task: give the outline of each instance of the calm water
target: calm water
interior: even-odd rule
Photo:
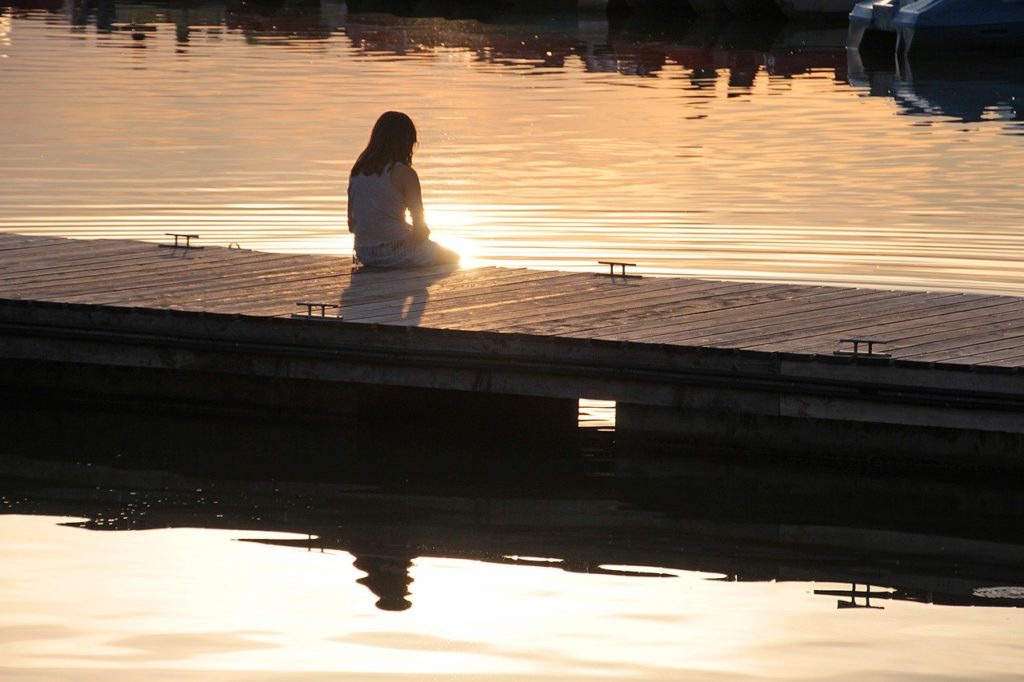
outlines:
[[[500,444],[422,446],[400,453],[319,427],[202,417],[5,408],[0,453],[0,678],[7,680],[473,679],[478,680],[1018,680],[1024,659],[1022,513],[1014,483],[874,479],[863,472],[790,470],[695,455],[692,460],[620,459],[600,431],[559,452],[510,451]],[[474,262],[582,269],[607,256],[632,260],[654,274],[1024,293],[1024,195],[1017,186],[1024,161],[1024,61],[985,59],[865,64],[842,48],[845,27],[615,24],[598,16],[402,18],[330,2],[248,8],[243,4],[59,6],[0,6],[0,230],[70,236],[160,239],[165,231],[198,231],[204,242],[283,251],[346,253],[344,177],[380,110],[407,110],[420,125],[419,167],[435,235]]]
[[[0,464],[0,674],[4,680],[528,680],[1018,680],[1024,653],[1024,552],[1019,487],[1003,482],[873,476],[858,472],[747,462],[726,456],[613,454],[606,432],[585,431],[576,443],[551,450],[414,438],[367,442],[332,424],[287,425],[271,419],[106,412],[81,408],[37,410],[8,407]]]
[[[271,541],[306,541],[305,536],[224,530],[176,528],[129,533],[97,533],[66,526],[78,519],[0,515],[0,604],[4,679],[110,679],[241,680],[288,679],[419,680],[455,677],[482,680],[863,680],[1020,680],[1022,612],[950,608],[875,598],[874,609],[836,609],[837,597],[815,594],[813,590],[850,590],[850,584],[734,582],[717,573],[609,565],[606,573],[582,574],[562,570],[558,559],[539,558],[531,565],[506,564],[422,556],[409,564],[413,606],[402,612],[378,611],[350,552],[276,548]]]
[[[205,242],[277,250],[348,253],[351,241],[344,229],[346,173],[380,111],[391,108],[409,111],[421,129],[417,161],[435,234],[476,262],[585,269],[608,257],[637,261],[645,271],[710,277],[1023,293],[1024,231],[1018,169],[1024,166],[1024,124],[1021,119],[1024,61],[980,57],[896,65],[890,58],[867,67],[846,56],[843,27],[677,25],[654,32],[640,21],[611,26],[599,16],[489,17],[489,22],[367,14],[328,0],[317,3],[162,6],[124,4],[43,9],[0,8],[0,207],[0,229],[48,234],[159,239],[165,231],[184,229],[202,234]]]

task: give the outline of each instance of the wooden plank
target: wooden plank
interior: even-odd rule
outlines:
[[[37,240],[64,240],[67,238],[51,236],[35,235],[21,233],[11,232],[0,230],[0,250],[2,250],[8,245],[25,243]]]
[[[300,312],[295,303],[301,300],[312,300],[328,303],[336,302],[338,294],[337,278],[329,276],[318,276],[282,281],[275,281],[247,288],[249,294],[244,296],[230,290],[188,300],[180,300],[169,294],[163,297],[158,294],[147,300],[111,305],[123,305],[140,308],[154,308],[236,314],[250,314],[250,309],[265,309],[272,306],[277,314]]]
[[[301,260],[285,259],[272,264],[247,264],[225,268],[222,264],[200,264],[184,267],[169,265],[158,272],[151,271],[133,276],[127,270],[106,278],[91,277],[86,279],[39,285],[26,285],[17,289],[23,297],[42,296],[64,293],[71,297],[139,291],[154,290],[168,291],[172,290],[185,291],[230,281],[243,282],[268,276],[294,276],[306,273],[310,270]],[[333,267],[337,270],[344,269],[343,265]]]
[[[73,254],[60,258],[48,258],[44,264],[5,271],[0,277],[0,283],[21,284],[71,282],[80,281],[92,277],[115,277],[125,271],[140,273],[161,273],[169,268],[194,267],[225,267],[239,264],[273,262],[289,258],[299,260],[300,256],[285,254],[262,254],[258,256],[234,249],[214,249],[199,251],[176,251],[162,250],[137,253],[114,251],[91,255]],[[309,264],[317,264],[322,258],[306,259]]]
[[[1009,358],[1000,358],[974,363],[979,367],[996,367],[1009,369],[1014,368],[1024,370],[1024,355],[1017,355]]]
[[[251,301],[245,304],[237,304],[234,309],[241,314],[248,314],[264,316],[279,316],[305,312],[297,309],[292,305],[272,305],[265,302]],[[390,306],[391,317],[385,323],[390,324],[413,325],[418,323],[419,315],[406,311],[406,299],[396,299],[391,299]],[[303,297],[320,297],[313,300],[323,300],[333,302],[341,305],[337,290],[326,285],[322,290],[308,287],[301,291],[294,292],[293,300]],[[342,316],[347,322],[363,322],[343,307],[328,313]],[[423,290],[417,294],[411,295],[408,300],[416,300],[422,296],[426,296],[427,291]],[[275,289],[274,294],[281,294],[280,290]]]
[[[371,304],[403,295],[412,288],[432,286],[438,295],[458,295],[477,286],[484,287],[500,285],[504,286],[521,282],[547,281],[565,274],[552,271],[532,271],[524,269],[502,269],[494,268],[486,270],[477,269],[456,271],[455,276],[436,280],[397,282],[387,279],[371,278],[362,273],[353,276],[349,286],[349,305]]]
[[[372,307],[378,318],[377,324],[409,324],[411,319],[419,319],[419,314],[415,308],[409,309],[405,308],[409,303],[429,298],[433,301],[437,290],[429,288],[415,290],[408,290],[404,296],[391,296],[383,300],[376,301],[371,305],[356,304],[353,308],[344,302],[344,291],[339,294],[336,288],[331,291],[320,293],[321,297],[333,293],[335,301],[342,306],[341,313],[347,321],[369,323],[359,312]],[[242,314],[277,316],[293,313],[289,306],[265,300],[250,299]],[[459,286],[460,290],[471,290],[474,286],[473,281],[467,281]],[[497,282],[487,279],[482,286],[497,286]],[[442,287],[439,291],[444,291],[444,280],[437,284]],[[402,309],[402,314],[398,316],[394,314],[397,309]]]
[[[295,267],[308,267],[316,263],[299,257],[279,254],[272,257],[255,260],[244,255],[231,255],[223,253],[204,256],[190,256],[182,257],[171,255],[163,258],[156,256],[142,260],[120,260],[104,265],[100,264],[80,270],[68,269],[59,274],[32,274],[8,281],[0,281],[0,286],[11,289],[16,288],[22,291],[47,291],[62,287],[70,289],[102,282],[106,290],[158,284],[183,279],[196,283],[203,276],[210,280],[215,280],[226,272],[235,272],[243,268],[257,268],[291,263]]]
[[[786,345],[787,352],[818,352],[835,350],[837,334],[860,337],[885,339],[891,342],[884,351],[896,353],[901,350],[900,344],[902,339],[929,334],[930,330],[947,316],[958,312],[978,312],[971,309],[985,305],[991,301],[975,300],[966,300],[944,306],[934,306],[920,310],[915,314],[899,313],[895,315],[874,317],[861,324],[843,326],[830,332],[806,337],[798,342],[792,342]],[[960,336],[971,333],[971,318],[950,320],[945,332],[951,336]],[[771,342],[753,347],[759,350],[777,350]],[[900,352],[898,357],[906,357]]]
[[[791,285],[746,284],[739,288],[724,288],[713,291],[713,296],[684,299],[667,295],[645,298],[632,305],[633,301],[626,301],[630,305],[620,306],[613,310],[597,310],[592,312],[591,307],[581,307],[577,310],[567,310],[564,317],[552,318],[530,326],[535,332],[588,338],[600,333],[620,328],[633,328],[642,324],[675,324],[669,320],[692,316],[693,320],[707,313],[728,308],[740,308],[756,300],[758,305],[778,297],[789,297],[793,295]],[[799,295],[811,295],[815,288],[809,287]]]
[[[528,327],[534,334],[580,338],[597,338],[601,335],[591,330],[580,330],[578,326],[573,324],[576,315],[587,317],[589,327],[595,327],[594,318],[612,317],[623,326],[642,327],[649,325],[678,325],[682,319],[692,318],[721,308],[737,306],[736,300],[728,297],[729,291],[717,291],[703,288],[691,290],[684,298],[676,295],[667,300],[652,301],[645,307],[634,306],[628,299],[601,301],[579,310],[568,310],[561,308],[549,311],[545,317],[535,316],[512,322],[511,326],[502,327],[502,331],[522,331]],[[781,291],[781,287],[769,287],[763,290],[766,296]]]
[[[822,317],[839,311],[860,309],[864,305],[891,300],[892,292],[852,289],[842,290],[828,290],[812,295],[765,302],[737,311],[723,311],[688,324],[682,329],[669,331],[650,338],[659,342],[668,341],[688,345],[700,345],[706,337],[732,335],[738,338],[752,335],[762,340],[769,332],[791,330],[799,324],[820,324]]]
[[[27,249],[32,249],[43,248],[49,245],[61,243],[68,241],[66,238],[59,237],[41,236],[23,235],[15,233],[6,233],[0,232],[0,252],[5,251],[19,251]],[[4,258],[8,257],[11,254],[5,254]]]
[[[577,290],[575,283],[579,281],[580,274],[562,272],[542,280],[519,281],[505,285],[483,289],[479,292],[440,301],[426,300],[415,303],[416,312],[428,313],[431,318],[449,314],[463,320],[477,310],[498,306],[506,306],[527,301],[537,301],[547,298],[562,296],[566,290]],[[383,317],[376,315],[372,309],[362,308],[358,310],[360,321],[383,323],[390,313],[383,313]],[[428,326],[436,326],[432,323],[424,323]]]
[[[909,353],[903,347],[895,347],[887,350],[896,358],[925,362],[936,362],[943,361],[943,354],[948,352],[965,357],[970,354],[971,349],[979,345],[1011,337],[1024,335],[1024,325],[1020,324],[1022,320],[1017,320],[1017,324],[1011,327],[1005,327],[992,331],[972,334],[963,330],[955,337],[942,338],[931,343],[913,347]],[[939,339],[941,335],[937,335],[933,338]]]
[[[2,260],[5,266],[2,273],[5,278],[14,275],[20,276],[35,271],[56,270],[58,263],[68,267],[80,268],[91,261],[111,262],[121,258],[140,258],[146,256],[155,256],[166,252],[155,245],[136,242],[127,243],[112,240],[95,244],[91,242],[66,244],[61,244],[67,248],[45,248],[37,249],[27,256],[23,253],[15,254],[2,253]],[[191,251],[197,254],[202,251]]]
[[[837,331],[847,328],[861,328],[866,321],[875,321],[888,314],[902,315],[912,306],[940,306],[945,298],[956,294],[931,294],[904,292],[894,295],[890,292],[877,292],[859,298],[830,303],[826,301],[824,306],[782,317],[762,326],[749,329],[734,329],[715,337],[732,347],[756,350],[782,343],[788,348],[800,343],[817,344],[819,338],[834,341]],[[687,343],[702,339],[688,339]],[[816,339],[809,343],[806,339]]]
[[[301,256],[277,254],[255,260],[245,254],[233,255],[224,250],[213,257],[201,256],[155,258],[150,264],[142,265],[129,263],[112,269],[81,273],[70,272],[64,277],[44,278],[41,282],[29,281],[20,283],[18,287],[20,293],[24,294],[38,291],[48,293],[54,289],[64,289],[70,292],[81,293],[94,286],[97,290],[111,291],[173,285],[177,282],[187,282],[195,286],[204,281],[217,281],[226,277],[236,277],[261,270],[270,272],[301,271],[323,264],[347,266],[344,259],[326,258],[306,259]]]
[[[539,292],[537,287],[530,285],[513,287],[496,292],[481,292],[481,296],[461,299],[434,312],[441,314],[451,314],[463,316],[473,313],[487,306],[521,304],[526,301],[533,300]],[[540,292],[556,298],[561,298],[584,295],[588,292],[605,292],[608,286],[613,286],[588,272],[565,272],[569,276],[553,281]]]
[[[157,275],[142,276],[134,281],[119,278],[108,283],[101,279],[77,283],[73,286],[29,289],[33,294],[47,294],[64,292],[69,301],[105,303],[117,300],[130,303],[133,297],[145,297],[155,292],[185,294],[191,291],[211,291],[258,282],[260,276],[267,275],[266,269],[262,268],[252,271],[242,268],[228,270],[200,268],[194,271],[189,269]],[[306,268],[297,268],[286,262],[272,270],[270,276],[283,278],[309,276],[310,270]],[[334,273],[345,271],[341,268],[327,268]]]
[[[929,319],[915,320],[920,326],[910,327],[906,324],[895,324],[882,327],[878,331],[891,341],[888,347],[898,357],[912,357],[941,349],[966,338],[993,331],[1004,333],[1007,329],[1020,328],[1024,323],[1024,302],[1019,301],[1008,303],[998,303],[960,312],[944,310]]]
[[[74,258],[80,254],[95,253],[106,253],[120,251],[125,253],[158,252],[166,252],[171,250],[160,249],[156,243],[117,239],[93,239],[89,240],[67,239],[60,239],[50,242],[34,242],[15,249],[0,250],[0,257],[5,262],[16,264],[37,264],[59,259]],[[190,251],[194,254],[208,249]]]
[[[991,348],[991,344],[1002,344],[999,349],[1003,348],[1007,342],[1011,347],[1015,342],[1024,346],[1024,329],[1020,326],[1015,326],[1008,329],[995,330],[985,329],[977,329],[972,333],[966,333],[953,337],[947,338],[932,344],[928,344],[928,349],[919,349],[905,355],[901,354],[900,358],[929,362],[946,362],[952,358],[957,358],[967,360],[972,356],[986,351]]]
[[[954,356],[956,364],[974,365],[989,364],[1003,360],[1015,358],[1024,355],[1024,334],[1018,334],[996,341],[982,343],[959,349],[958,353]],[[951,362],[953,358],[942,361],[947,363]]]
[[[183,297],[194,295],[216,294],[220,295],[223,291],[230,295],[234,292],[247,295],[253,288],[283,282],[323,277],[333,277],[339,288],[350,280],[352,269],[346,261],[329,261],[319,266],[305,266],[300,262],[298,268],[292,263],[286,263],[281,267],[254,266],[236,269],[207,281],[201,281],[193,285],[179,285],[174,288],[174,292]],[[429,275],[422,272],[418,273],[419,277],[436,277],[451,270],[438,268],[432,271]]]
[[[945,343],[942,348],[928,352],[916,353],[911,356],[897,355],[901,358],[923,362],[934,362],[947,364],[951,362],[970,365],[978,364],[976,356],[986,354],[993,351],[1015,350],[1020,353],[1024,353],[1024,330],[1018,329],[1007,333],[1001,333],[995,332],[970,336],[957,339],[955,343]]]
[[[379,303],[376,311],[380,315],[373,317],[354,313],[367,310],[367,306],[344,306],[344,310],[348,312],[345,317],[348,321],[381,324],[388,324],[388,319],[393,318],[396,305],[403,303],[403,299],[392,299]],[[408,317],[409,313],[429,311],[435,303],[442,311],[451,309],[446,307],[453,303],[461,304],[460,300],[448,300],[434,301],[432,294],[430,299],[425,301],[425,305],[412,306],[404,311],[403,319]],[[484,300],[494,300],[497,293],[499,303],[503,304],[508,300],[508,296],[501,290],[496,290]],[[458,313],[459,319],[464,319],[467,315],[461,308]],[[524,292],[521,287],[516,287],[519,296]],[[561,274],[578,274],[561,272]],[[529,305],[536,305],[536,303],[529,303]]]
[[[855,336],[891,339],[892,334],[882,335],[882,327],[894,333],[901,328],[916,328],[928,323],[919,321],[941,316],[944,312],[969,309],[992,297],[973,296],[966,300],[954,292],[930,294],[907,292],[906,296],[868,301],[860,301],[852,306],[820,311],[815,316],[797,315],[781,320],[779,324],[758,328],[745,335],[740,333],[715,338],[714,342],[720,341],[735,347],[753,350],[779,350],[784,346],[787,352],[819,352],[823,348],[835,350],[839,336]]]
[[[288,254],[227,247],[222,245],[201,245],[196,249],[176,248],[161,248],[167,245],[161,243],[119,239],[59,239],[51,244],[41,244],[30,254],[4,254],[0,259],[9,260],[13,258],[20,261],[45,261],[49,256],[48,251],[61,258],[70,258],[80,254],[90,254],[113,250],[120,250],[126,253],[151,253],[164,257],[172,255],[201,257],[219,254],[245,254],[254,259],[283,255],[302,256],[313,259],[328,258],[351,258],[347,255],[301,254]]]
[[[347,275],[339,276],[329,270],[296,278],[271,278],[252,280],[242,285],[235,283],[217,290],[208,287],[187,297],[176,291],[174,301],[160,299],[138,302],[147,305],[170,305],[183,309],[193,309],[214,305],[218,311],[230,309],[241,314],[255,314],[259,311],[271,316],[292,312],[292,307],[297,298],[310,298],[302,295],[303,291],[314,293],[325,302],[342,303],[345,295],[351,285],[351,278]],[[403,279],[397,282],[386,277],[373,283],[373,292],[380,292],[381,283],[399,287],[398,293],[392,292],[387,298],[402,300],[413,291],[431,291],[430,286],[440,286],[450,280],[463,280],[460,285],[468,288],[481,286],[481,282],[486,283],[501,281],[510,276],[521,276],[520,273],[507,273],[494,268],[478,270],[452,270],[449,265],[432,269],[417,269],[415,280]]]
[[[345,266],[330,266],[316,270],[288,268],[269,273],[265,270],[248,271],[240,270],[211,279],[205,278],[192,282],[186,279],[149,279],[144,283],[137,286],[123,286],[105,291],[95,291],[96,287],[82,286],[60,299],[68,302],[119,305],[164,307],[173,302],[217,297],[251,290],[269,283],[280,282],[291,282],[330,277],[341,283],[346,270]]]
[[[241,298],[219,300],[213,303],[219,308],[231,305],[233,313],[275,316],[296,312],[293,306],[296,296],[305,292],[309,296],[317,296],[325,302],[337,303],[343,306],[341,313],[350,321],[356,321],[345,303],[346,288],[339,288],[337,281],[325,280],[310,281],[299,283],[289,283],[271,282]],[[449,274],[449,278],[461,278],[458,289],[470,289],[481,286],[495,286],[511,273],[494,268],[483,272],[479,270],[457,270]],[[424,280],[418,289],[406,283],[400,295],[390,295],[387,299],[391,307],[404,303],[409,296],[435,296],[431,286],[445,286],[448,278],[435,281]],[[501,275],[493,279],[490,274]]]
[[[616,310],[628,305],[638,306],[640,300],[649,300],[651,296],[670,297],[674,300],[687,296],[687,291],[704,290],[713,285],[701,282],[691,282],[685,285],[662,282],[645,284],[638,282],[582,279],[581,284],[540,296],[528,297],[520,296],[512,301],[503,301],[488,305],[478,306],[472,310],[446,310],[430,316],[424,324],[432,326],[443,326],[465,330],[503,330],[508,324],[519,325],[566,316],[565,311],[583,306],[594,312],[602,310]]]
[[[501,331],[520,329],[529,324],[547,324],[549,320],[565,318],[572,310],[577,310],[582,306],[592,314],[639,307],[639,300],[650,301],[653,295],[663,302],[667,298],[676,306],[701,300],[708,301],[716,291],[735,291],[737,287],[748,288],[747,284],[706,282],[697,280],[681,286],[668,284],[649,285],[644,294],[636,295],[637,289],[624,288],[610,291],[600,291],[600,296],[590,297],[590,292],[581,291],[569,292],[561,296],[538,302],[526,301],[478,312],[471,318],[460,318],[449,315],[441,319],[431,317],[426,324],[432,325],[447,324],[454,328],[470,331],[491,329]],[[617,284],[621,287],[645,286],[643,285]]]
[[[446,281],[439,282],[437,287],[429,291],[429,295],[409,304],[420,314],[428,308],[432,310],[443,310],[466,305],[466,301],[504,301],[515,292],[527,291],[531,288],[545,288],[558,286],[556,281],[573,277],[571,273],[548,272],[541,276],[535,273],[525,273],[512,277],[491,278],[483,280],[453,283]],[[365,285],[355,281],[343,295],[344,307],[353,320],[384,323],[382,319],[375,319],[378,313],[387,315],[395,300],[404,300],[409,297],[410,291],[399,291],[397,295],[381,296],[353,294],[353,290]]]
[[[20,254],[3,253],[0,258],[24,270],[35,268],[44,268],[53,263],[85,261],[92,259],[107,259],[113,254],[122,254],[127,257],[151,256],[154,261],[166,261],[174,258],[191,259],[208,259],[226,256],[235,258],[242,256],[257,259],[286,255],[212,246],[201,249],[175,249],[161,248],[156,244],[137,242],[126,242],[119,240],[100,240],[96,242],[65,241],[55,247],[48,247],[35,251],[31,257],[27,258]]]
[[[290,298],[296,290],[304,286],[312,288],[323,301],[344,305],[346,292],[351,290],[351,278],[329,277],[282,281],[278,279],[269,279],[245,288],[236,287],[215,297],[201,295],[188,300],[179,300],[178,304],[192,306],[203,304],[216,304],[219,308],[234,306],[246,314],[254,314],[261,310],[271,316],[281,314],[282,309],[288,310],[296,298]],[[454,271],[447,273],[438,273],[437,279],[423,279],[415,286],[407,281],[403,286],[401,294],[391,293],[387,300],[402,300],[414,293],[433,295],[431,287],[440,286],[449,278],[463,278],[467,287],[473,286],[474,275],[478,282],[480,273],[473,271]],[[323,287],[319,283],[323,278]]]
[[[815,287],[793,287],[796,285],[773,285],[772,288],[759,290],[744,298],[716,295],[709,305],[698,308],[674,311],[654,309],[642,311],[638,317],[627,317],[608,325],[583,325],[579,334],[604,339],[621,340],[629,336],[638,340],[656,339],[667,334],[677,334],[686,331],[697,334],[707,329],[719,329],[737,324],[748,325],[750,320],[775,317],[779,311],[793,309],[805,310],[819,299],[839,300],[865,296],[862,290]]]
[[[731,330],[737,325],[746,325],[748,319],[757,319],[774,316],[776,310],[798,310],[818,318],[822,306],[831,309],[856,306],[859,300],[889,299],[892,293],[866,290],[849,290],[833,292],[822,292],[807,302],[800,298],[792,303],[784,299],[775,302],[755,301],[743,305],[709,311],[696,318],[684,320],[682,324],[675,320],[668,320],[662,324],[643,325],[632,329],[624,328],[613,334],[605,331],[595,334],[595,338],[653,342],[660,343],[694,345],[691,340],[728,324]],[[820,301],[817,307],[813,305],[813,301]]]
[[[555,335],[557,330],[572,332],[581,337],[589,338],[593,329],[613,326],[618,323],[633,325],[649,319],[664,320],[668,315],[679,314],[682,308],[690,314],[724,304],[732,294],[752,295],[755,291],[762,296],[787,285],[756,284],[694,280],[681,280],[676,284],[652,285],[635,294],[625,291],[567,302],[540,310],[533,314],[520,315],[511,320],[511,326],[500,326],[501,331]],[[493,324],[505,324],[509,319],[496,319]]]
[[[793,295],[793,285],[737,283],[721,282],[712,287],[706,286],[686,290],[677,295],[644,300],[644,305],[635,305],[629,300],[622,301],[612,310],[601,304],[579,311],[560,311],[570,313],[551,316],[533,325],[537,333],[585,338],[600,338],[604,335],[614,336],[611,330],[626,328],[645,331],[640,335],[646,337],[648,330],[668,327],[677,328],[680,324],[730,310],[738,310],[776,297]]]
[[[286,316],[296,313],[306,313],[305,309],[295,305],[300,301],[309,301],[335,304],[339,302],[337,283],[330,278],[318,278],[305,280],[286,282],[276,282],[254,289],[252,295],[245,297],[217,298],[188,302],[176,302],[167,306],[179,309],[259,316],[263,317]],[[340,311],[328,311],[328,315],[338,315]]]
[[[551,271],[530,271],[523,268],[512,269],[489,266],[478,268],[462,268],[457,265],[437,265],[428,267],[395,269],[381,269],[361,267],[353,268],[350,274],[367,283],[365,289],[369,291],[374,290],[381,292],[381,295],[390,295],[390,292],[398,292],[407,287],[421,286],[424,281],[432,281],[441,276],[445,278],[480,277],[498,278],[507,276],[510,272],[518,276],[528,273],[539,276],[544,275]]]

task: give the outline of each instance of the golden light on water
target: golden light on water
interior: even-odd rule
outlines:
[[[211,242],[275,251],[349,253],[344,201],[346,172],[382,106],[411,113],[424,140],[416,158],[434,237],[462,253],[464,265],[491,264],[581,270],[606,257],[637,261],[642,272],[720,278],[1021,293],[1019,268],[1024,252],[1018,219],[1022,206],[1011,170],[1024,163],[1022,139],[1004,104],[988,103],[980,120],[962,123],[942,110],[946,91],[997,98],[1010,91],[1014,65],[989,61],[970,84],[902,81],[894,73],[888,97],[878,96],[829,44],[831,33],[789,26],[767,56],[762,51],[695,48],[669,40],[622,42],[604,23],[579,20],[552,30],[429,20],[338,16],[321,8],[312,39],[254,26],[194,30],[186,44],[172,45],[176,29],[158,16],[146,16],[158,28],[139,51],[128,33],[87,34],[68,42],[65,27],[3,14],[13,67],[0,71],[0,87],[21,94],[5,108],[0,228],[16,232],[157,239],[167,230],[190,228]],[[790,72],[783,64],[790,58],[807,62]]]
[[[460,267],[468,268],[477,267],[484,264],[484,250],[480,243],[480,237],[485,237],[487,229],[479,216],[474,213],[472,207],[449,204],[429,205],[425,210],[425,217],[432,230],[432,239],[460,254]]]
[[[0,7],[0,47],[9,47],[11,40],[11,34],[13,25],[9,10]],[[0,58],[6,58],[8,54],[0,53]]]
[[[1011,608],[992,620],[988,609],[941,609],[913,603],[887,602],[882,630],[877,612],[836,611],[833,599],[812,595],[810,583],[739,583],[722,581],[720,575],[636,566],[607,565],[602,568],[624,575],[575,573],[560,569],[557,559],[548,567],[484,563],[448,558],[417,557],[411,565],[410,610],[385,613],[374,608],[375,596],[355,581],[363,576],[348,553],[266,545],[237,539],[304,539],[288,534],[244,531],[172,529],[135,532],[92,531],[60,526],[54,517],[1,516],[0,525],[0,630],[20,634],[0,640],[0,670],[100,680],[120,671],[147,671],[146,679],[197,679],[214,672],[276,672],[300,680],[305,672],[374,673],[379,680],[407,680],[409,676],[469,674],[480,680],[529,676],[547,680],[620,679],[669,680],[714,670],[715,679],[818,679],[845,675],[883,680],[940,669],[947,675],[1016,674],[1016,661],[1004,635],[1024,627],[1024,613]],[[923,637],[948,643],[917,657]],[[984,656],[966,657],[957,653],[966,641]],[[840,656],[851,645],[869,654]]]

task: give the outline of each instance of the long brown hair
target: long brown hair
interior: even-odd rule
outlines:
[[[389,169],[394,163],[399,162],[411,165],[413,150],[417,140],[416,129],[410,117],[403,113],[395,111],[387,111],[378,118],[372,130],[369,142],[351,169],[350,176],[363,175],[379,175]]]

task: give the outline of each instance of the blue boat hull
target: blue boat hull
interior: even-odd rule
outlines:
[[[918,0],[902,7],[897,13],[892,23],[907,50],[928,49],[1003,49],[1020,48],[1024,43],[1024,2],[1000,0]]]
[[[942,49],[946,50],[953,49],[1018,50],[1024,47],[1024,21],[1011,24],[946,27],[899,27],[901,42],[907,49],[932,51]]]

